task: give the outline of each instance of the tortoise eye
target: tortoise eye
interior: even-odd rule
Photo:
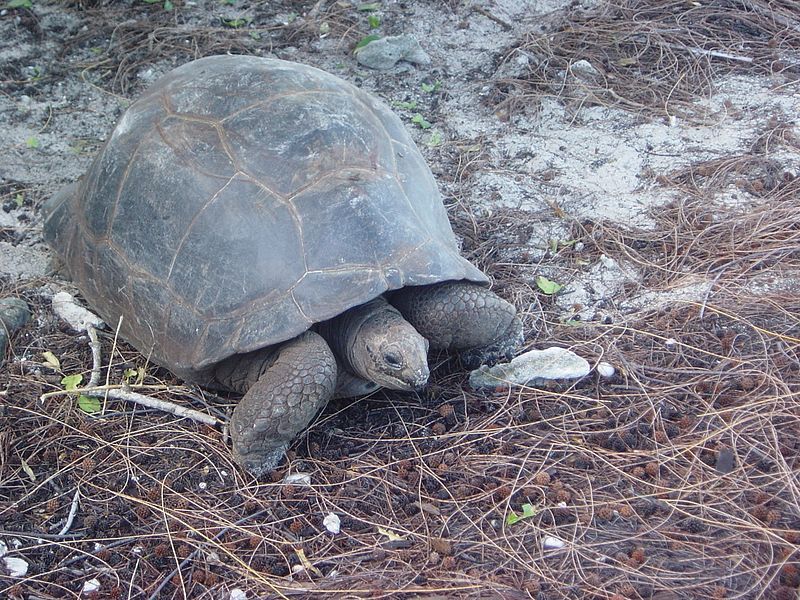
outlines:
[[[396,353],[392,352],[386,352],[383,357],[388,366],[395,369],[400,369],[403,365],[402,356]]]

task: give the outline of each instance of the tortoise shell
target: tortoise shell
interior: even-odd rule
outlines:
[[[460,255],[433,176],[400,120],[379,100],[339,78],[313,67],[275,59],[227,55],[203,58],[169,71],[127,109],[85,176],[53,197],[46,208],[45,238],[59,254],[88,303],[114,328],[121,318],[120,334],[142,353],[186,379],[202,380],[202,373],[222,359],[293,338],[311,326],[395,288],[464,279],[485,284],[487,277]]]

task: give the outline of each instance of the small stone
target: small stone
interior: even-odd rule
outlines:
[[[72,295],[66,292],[57,292],[52,299],[52,307],[57,316],[68,323],[72,329],[78,332],[86,330],[89,325],[95,328],[100,328],[104,327],[104,322],[96,315],[80,305]]]
[[[235,589],[230,590],[229,600],[247,600],[247,594],[244,590],[237,588],[233,588]]]
[[[614,366],[607,362],[601,362],[597,364],[596,369],[597,373],[603,378],[608,379],[612,378],[616,372]]]
[[[590,366],[587,361],[573,352],[562,348],[552,347],[544,350],[533,350],[520,355],[515,358],[509,363],[499,364],[491,368],[483,366],[471,372],[469,382],[472,388],[477,390],[488,389],[494,389],[511,385],[541,385],[549,381],[569,380],[578,379],[587,375],[590,371]]]
[[[89,594],[95,592],[100,589],[101,585],[98,579],[94,578],[84,582],[82,589],[82,594]]]
[[[323,520],[323,524],[328,531],[333,534],[337,534],[340,533],[341,525],[340,518],[334,513],[328,513]]]
[[[545,550],[554,549],[560,549],[566,546],[566,542],[556,537],[550,536],[545,536],[543,543],[543,547]]]
[[[9,338],[13,333],[27,323],[30,317],[30,311],[27,305],[23,300],[16,298],[4,298],[0,300],[0,365],[2,365]]]
[[[572,64],[570,70],[572,74],[578,77],[590,79],[599,75],[598,71],[589,61],[585,60],[580,60]]]
[[[416,38],[410,35],[402,35],[382,38],[372,41],[354,52],[358,63],[369,68],[380,70],[391,69],[401,60],[417,64],[425,65],[430,63],[430,57],[421,47]]]

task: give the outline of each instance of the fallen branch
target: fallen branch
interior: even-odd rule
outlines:
[[[126,389],[122,386],[100,386],[96,388],[84,388],[77,391],[81,394],[96,397],[103,397],[132,402],[144,406],[186,418],[212,426],[217,426],[221,422],[214,416],[167,401],[149,397]]]
[[[170,413],[180,417],[187,418],[212,426],[220,425],[220,420],[213,416],[193,409],[184,407],[171,402],[149,397],[132,391],[128,385],[106,385],[104,386],[88,387],[72,390],[59,390],[42,394],[39,401],[43,402],[51,397],[67,394],[80,394],[93,397],[107,397],[118,400],[134,402],[143,406]],[[141,389],[168,390],[168,386],[136,386]]]
[[[79,489],[76,489],[71,505],[70,511],[67,518],[66,522],[64,526],[57,535],[60,536],[65,536],[70,529],[73,523],[78,510],[80,495]]]
[[[90,379],[87,387],[95,387],[98,383],[100,379],[102,362],[101,353],[101,347],[95,327],[91,325],[87,325],[86,328],[87,333],[90,339],[90,346],[92,354],[93,364]]]

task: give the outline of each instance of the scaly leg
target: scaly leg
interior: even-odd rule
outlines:
[[[316,333],[308,331],[281,345],[229,358],[217,367],[214,377],[224,386],[235,391],[247,392],[235,408],[230,424],[234,459],[256,477],[271,470],[279,464],[292,440],[301,432],[332,397],[336,386],[337,372],[336,361],[326,342]]]

